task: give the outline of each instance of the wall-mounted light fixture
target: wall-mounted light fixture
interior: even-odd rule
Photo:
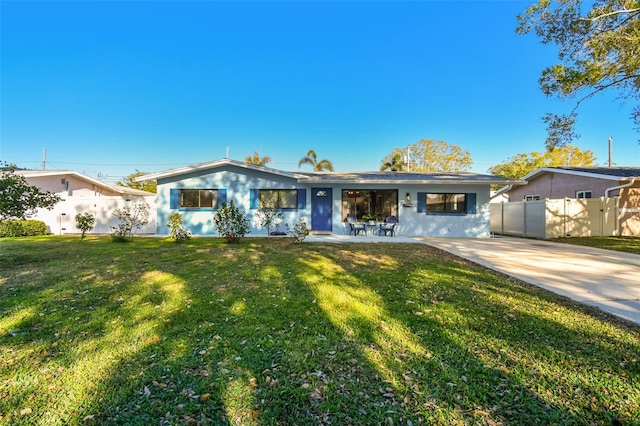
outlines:
[[[407,192],[404,200],[402,205],[404,206],[402,207],[412,207],[411,198],[411,197],[410,193]]]

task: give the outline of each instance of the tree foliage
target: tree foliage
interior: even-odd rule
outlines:
[[[85,237],[87,232],[91,231],[94,227],[96,219],[90,212],[86,212],[83,214],[76,214],[75,219],[76,224],[76,228],[81,231],[81,242]]]
[[[148,174],[148,172],[140,171],[136,169],[135,172],[123,178],[123,180],[117,182],[117,185],[128,187],[133,189],[145,191],[153,193],[157,193],[157,184],[154,180],[138,182],[134,179],[144,176]]]
[[[470,169],[473,163],[469,151],[463,149],[457,145],[449,144],[442,140],[438,141],[427,139],[423,139],[405,149],[399,148],[394,148],[390,154],[382,160],[381,172],[388,164],[390,171],[395,167],[397,171],[438,172],[455,172],[466,171]],[[408,162],[404,160],[405,151],[407,152]]]
[[[11,219],[18,219],[23,220],[36,214],[39,208],[45,208],[51,210],[61,199],[59,195],[48,192],[42,192],[35,186],[29,185],[24,176],[15,173],[15,167],[10,167],[0,172],[0,221]]]
[[[124,208],[115,208],[113,215],[121,221],[117,226],[111,228],[110,235],[115,242],[125,242],[130,240],[134,232],[149,222],[149,205],[142,203],[131,205],[127,204]]]
[[[548,150],[568,144],[579,136],[572,132],[577,115],[576,111],[582,102],[602,91],[613,91],[621,99],[640,99],[640,0],[601,0],[593,2],[590,9],[580,0],[540,0],[535,4],[529,6],[524,13],[518,16],[518,26],[516,30],[520,35],[534,31],[544,44],[554,43],[558,48],[558,58],[560,62],[543,70],[539,83],[544,94],[562,99],[577,98],[574,107],[569,114],[547,114],[544,118],[548,132],[546,143]],[[635,107],[632,114],[636,129],[640,131],[640,107]]]
[[[583,151],[574,146],[567,145],[542,153],[538,152],[524,153],[518,154],[512,157],[500,164],[492,167],[488,170],[491,174],[512,179],[519,179],[523,177],[537,169],[545,167],[588,167],[594,165],[595,159],[593,152],[590,150]]]
[[[268,163],[274,162],[272,158],[268,156],[263,156],[261,157],[259,153],[255,151],[254,151],[253,155],[247,156],[245,158],[245,163],[253,165],[264,166]]]
[[[325,159],[318,161],[317,158],[317,153],[312,149],[310,149],[305,157],[301,158],[298,164],[299,169],[303,164],[308,164],[312,166],[314,171],[320,172],[325,170],[330,171],[334,171],[333,165],[329,160]]]
[[[394,148],[391,153],[384,158],[381,162],[382,164],[379,171],[397,171],[401,172],[407,170],[407,164],[405,158],[406,158],[406,154],[404,150],[400,148]]]

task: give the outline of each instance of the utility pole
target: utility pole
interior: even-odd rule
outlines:
[[[612,166],[612,136],[610,136],[608,140],[609,144],[608,146],[609,152],[609,159],[608,164],[610,169]]]
[[[41,149],[43,150],[42,168],[42,170],[46,170],[46,148]]]

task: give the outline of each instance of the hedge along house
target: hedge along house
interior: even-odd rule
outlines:
[[[227,159],[213,161],[146,175],[136,180],[157,180],[157,234],[168,235],[168,216],[175,211],[182,214],[184,224],[193,235],[218,235],[212,224],[213,213],[225,203],[233,201],[235,205],[246,212],[250,221],[252,235],[267,235],[267,230],[259,226],[258,213],[265,199],[277,197],[283,216],[283,223],[293,224],[303,218],[315,233],[347,233],[345,221],[349,215],[364,221],[367,216],[375,216],[380,222],[390,215],[398,218],[397,234],[409,236],[457,237],[490,237],[489,201],[491,185],[523,184],[525,182],[493,176],[469,173],[356,172],[289,172]]]

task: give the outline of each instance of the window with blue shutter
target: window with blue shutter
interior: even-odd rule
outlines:
[[[439,215],[442,214],[451,215],[472,214],[476,214],[477,210],[476,201],[476,193],[428,193],[420,192],[417,194],[418,198],[417,212],[422,213]]]

